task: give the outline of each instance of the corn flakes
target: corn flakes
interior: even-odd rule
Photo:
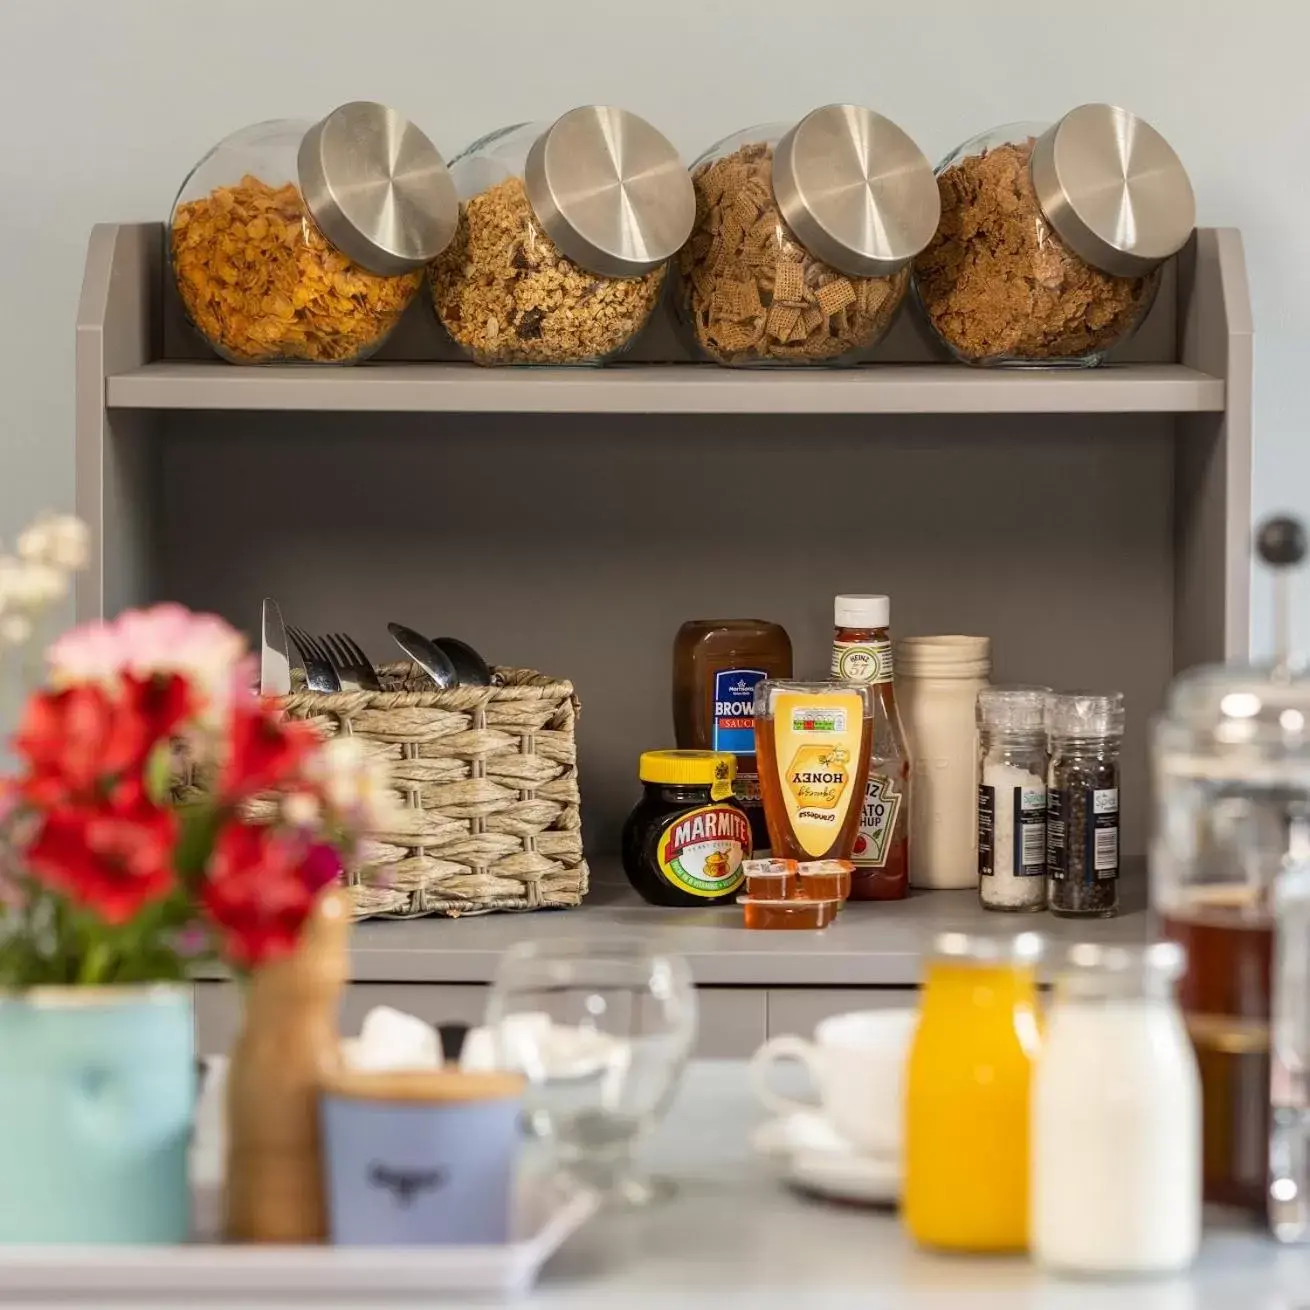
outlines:
[[[234,186],[217,188],[205,196],[178,205],[169,238],[178,293],[192,322],[220,354],[238,363],[259,363],[286,360],[349,362],[365,357],[380,345],[421,286],[421,270],[392,277],[371,273],[335,249],[316,227],[295,184],[276,188],[249,174]]]

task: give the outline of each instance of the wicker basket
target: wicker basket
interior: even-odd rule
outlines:
[[[404,818],[395,831],[371,835],[347,881],[357,918],[468,914],[577,906],[588,889],[588,869],[582,854],[575,730],[579,704],[571,684],[527,670],[495,668],[492,685],[438,690],[411,664],[381,666],[382,692],[294,693],[283,702],[288,717],[312,722],[325,738],[349,731],[391,762],[393,777],[406,796]]]

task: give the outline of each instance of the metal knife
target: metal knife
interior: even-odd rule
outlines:
[[[262,604],[261,629],[260,695],[267,697],[279,697],[289,695],[291,688],[290,662],[288,654],[287,637],[279,605],[271,598],[265,598]]]

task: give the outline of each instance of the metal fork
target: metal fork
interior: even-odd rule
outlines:
[[[327,634],[322,640],[341,682],[343,690],[381,690],[381,685],[374,668],[360,646],[344,633]]]
[[[298,652],[305,667],[307,688],[321,692],[337,692],[343,690],[343,684],[334,667],[330,656],[317,640],[294,625],[287,625],[287,632]]]

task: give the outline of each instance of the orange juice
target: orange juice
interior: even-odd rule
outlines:
[[[902,1213],[911,1236],[926,1246],[975,1252],[1023,1251],[1028,1242],[1029,1083],[1038,1043],[1034,965],[1038,942],[1032,933],[1010,940],[950,934],[939,936],[923,989],[920,1017],[909,1056],[906,1080],[905,1180]]]

